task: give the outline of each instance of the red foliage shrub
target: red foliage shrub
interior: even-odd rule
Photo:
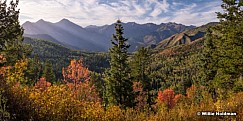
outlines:
[[[158,103],[161,104],[163,103],[170,108],[171,108],[175,105],[174,98],[175,97],[174,94],[175,94],[173,90],[171,89],[167,89],[163,91],[164,92],[160,91],[158,93]]]
[[[51,83],[45,80],[47,79],[44,77],[43,77],[39,79],[40,80],[35,83],[35,88],[38,89],[44,90],[51,86]]]

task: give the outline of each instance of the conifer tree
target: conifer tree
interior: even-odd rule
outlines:
[[[201,72],[198,79],[200,79],[197,84],[199,84],[198,87],[202,86],[201,85],[206,87],[206,90],[210,92],[213,98],[217,97],[216,96],[216,91],[214,86],[213,85],[213,80],[215,76],[217,71],[217,67],[216,63],[217,63],[215,56],[213,56],[216,48],[213,42],[213,40],[212,35],[213,37],[212,29],[210,28],[207,30],[206,39],[204,43],[204,47],[202,51],[200,64],[202,68],[201,67]]]
[[[215,34],[215,40],[219,40],[215,42],[217,49],[215,56],[219,57],[218,58],[218,68],[216,78],[217,81],[216,86],[220,88],[219,92],[223,94],[228,90],[230,90],[236,86],[236,82],[239,81],[243,81],[242,79],[243,71],[243,53],[242,55],[243,49],[243,1],[241,0],[223,0],[222,8],[227,12],[222,13],[218,13],[218,17],[220,20],[221,24],[214,29],[215,33],[219,33],[220,34]]]
[[[106,73],[106,93],[109,105],[117,105],[122,107],[123,108],[129,107],[133,106],[133,98],[134,98],[133,94],[133,90],[132,86],[133,84],[130,78],[130,69],[128,65],[128,55],[127,48],[128,50],[129,46],[127,43],[127,39],[123,37],[123,32],[124,30],[121,24],[121,20],[118,20],[115,25],[115,29],[116,33],[114,34],[113,35],[113,40],[111,40],[113,46],[114,47],[110,48],[109,53],[111,57],[110,64],[110,68]]]
[[[19,0],[15,0],[17,1],[15,2],[12,0],[10,1],[10,5],[8,6],[5,0],[4,2],[0,1],[0,52],[5,55],[5,56],[7,60],[7,65],[14,65],[15,62],[23,58],[27,55],[31,53],[30,52],[29,46],[23,44],[23,39],[24,41],[23,34],[23,29],[20,25],[18,18],[19,18],[19,10],[16,10],[17,6],[18,6]]]
[[[207,38],[205,42],[204,53],[206,59],[204,67],[205,73],[205,80],[208,85],[213,85],[211,89],[215,90],[220,96],[226,95],[229,91],[237,87],[237,82],[242,82],[243,62],[243,33],[243,0],[223,0],[223,4],[221,5],[224,10],[222,13],[218,12],[217,15],[220,21],[219,25],[212,27],[208,34]]]
[[[43,77],[45,77],[47,81],[52,82],[52,83],[56,81],[55,73],[54,73],[52,65],[48,59],[45,63],[45,65],[43,73]]]
[[[41,77],[41,72],[42,72],[41,68],[42,70],[41,66],[42,68],[41,64],[40,59],[38,55],[35,55],[33,59],[31,59],[28,66],[28,70],[26,71],[26,75],[29,79],[30,80],[26,83],[29,85],[34,85],[34,83],[36,83]]]
[[[132,64],[131,62],[132,70],[132,76],[135,81],[140,81],[144,87],[144,90],[148,90],[149,89],[149,85],[148,74],[147,70],[148,68],[150,56],[149,51],[147,48],[142,47],[140,48],[139,48],[137,52],[134,55],[132,59]]]
[[[140,92],[147,92],[144,95],[146,98],[147,96],[146,103],[151,103],[151,95],[149,95],[152,88],[151,83],[150,85],[151,80],[148,75],[149,75],[149,67],[151,54],[149,49],[144,47],[142,47],[138,49],[132,57],[131,64],[130,64],[132,68],[131,69],[131,74],[133,81],[138,82],[140,83],[142,87],[142,91]],[[137,94],[136,92],[135,95],[139,96],[138,92]]]

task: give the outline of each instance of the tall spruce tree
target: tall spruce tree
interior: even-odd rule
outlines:
[[[32,86],[41,78],[41,74],[42,70],[41,70],[42,68],[40,67],[42,67],[39,56],[37,55],[36,54],[32,60],[31,58],[28,66],[28,70],[26,72],[26,76],[29,78],[27,84]]]
[[[138,49],[132,57],[130,64],[132,68],[131,67],[131,72],[132,80],[135,82],[140,82],[142,85],[142,91],[145,92],[143,96],[146,96],[147,99],[146,100],[147,103],[150,104],[152,99],[151,100],[151,96],[149,92],[152,90],[152,87],[150,83],[151,83],[151,79],[149,77],[149,69],[151,54],[149,48],[142,47]],[[135,94],[135,95],[139,96],[139,93]]]
[[[20,25],[18,18],[19,18],[19,10],[16,10],[17,6],[18,6],[19,0],[15,0],[17,1],[15,2],[12,0],[10,1],[10,5],[8,6],[6,2],[8,1],[6,0],[4,2],[0,1],[0,53],[4,55],[7,60],[7,64],[9,65],[13,65],[16,61],[17,60],[19,60],[23,58],[27,55],[31,53],[30,52],[29,46],[23,44],[24,37],[23,39],[23,29]]]
[[[123,34],[124,29],[123,28],[120,20],[118,20],[115,25],[115,29],[116,33],[114,34],[113,35],[113,40],[111,40],[113,47],[109,49],[109,53],[111,57],[110,64],[110,68],[106,73],[106,94],[109,105],[117,105],[123,107],[121,108],[132,107],[133,105],[133,97],[134,99],[132,85],[133,84],[130,78],[130,69],[128,65],[128,54],[127,49],[131,46],[127,44],[127,39],[123,37],[124,32]]]
[[[144,91],[146,91],[150,90],[150,81],[148,77],[148,69],[150,57],[149,49],[144,47],[140,47],[142,48],[139,48],[137,52],[136,52],[132,58],[131,64],[132,70],[131,68],[132,72],[132,76],[134,81],[138,81],[142,83]]]
[[[220,12],[217,13],[218,19],[219,17],[220,23],[216,26],[212,27],[208,34],[207,38],[205,42],[204,53],[205,60],[204,69],[204,77],[205,82],[208,86],[212,85],[210,89],[213,90],[222,98],[222,96],[227,96],[227,93],[234,89],[242,92],[242,87],[239,87],[239,82],[242,82],[243,64],[243,34],[243,0],[223,0],[222,9],[223,7],[224,12],[220,13]]]
[[[201,86],[201,85],[206,87],[205,89],[211,94],[213,98],[216,98],[216,88],[214,86],[213,81],[217,72],[217,60],[215,56],[214,57],[215,50],[216,48],[214,43],[213,42],[213,36],[212,29],[210,28],[207,30],[206,39],[204,43],[204,47],[202,51],[201,63],[200,63],[202,68],[199,70],[201,71],[199,77],[201,78],[199,82],[198,80],[197,86]]]
[[[44,69],[43,73],[43,77],[45,77],[47,81],[52,82],[52,83],[56,81],[55,73],[54,73],[52,64],[51,63],[49,60],[46,60]]]

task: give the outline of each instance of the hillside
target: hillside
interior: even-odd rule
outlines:
[[[97,72],[103,72],[105,68],[108,68],[109,66],[108,59],[108,55],[105,53],[92,53],[84,52],[73,50],[71,50],[61,45],[54,43],[50,41],[38,39],[32,39],[28,37],[24,37],[24,42],[31,45],[32,49],[31,58],[33,58],[35,54],[39,56],[42,63],[43,63],[47,60],[49,60],[52,64],[57,77],[60,78],[62,77],[62,68],[68,66],[70,62],[71,59],[79,59],[81,56],[84,60],[84,62],[87,67],[92,71]]]
[[[171,87],[177,93],[187,94],[186,93],[186,89],[190,87],[197,79],[199,72],[199,64],[204,41],[204,37],[206,33],[206,31],[208,27],[216,25],[218,23],[209,23],[207,24],[190,30],[184,31],[181,33],[175,34],[160,42],[152,51],[152,55],[151,59],[150,68],[153,73],[150,74],[150,76],[153,80],[157,80],[155,82],[156,88],[164,90],[168,87]]]
[[[203,25],[199,27],[189,30],[176,34],[173,35],[169,37],[164,40],[163,40],[157,45],[156,49],[163,49],[171,47],[176,46],[183,44],[191,44],[195,41],[202,41],[208,27],[213,26],[217,24],[216,22],[211,22],[213,23],[209,23],[205,25]]]
[[[90,51],[107,51],[111,46],[110,41],[114,32],[114,24],[101,26],[88,26],[84,28],[66,19],[63,19],[57,23],[53,23],[45,21],[42,19],[34,23],[30,22],[26,22],[22,25],[24,29],[24,36],[29,37],[41,39],[46,39],[49,35],[48,40],[52,40],[54,42],[62,45],[69,48],[74,49]],[[130,47],[130,51],[135,51],[137,47],[142,46],[146,46],[153,45],[158,43],[162,40],[174,34],[182,32],[196,27],[192,26],[186,26],[181,24],[173,23],[164,23],[157,25],[152,23],[142,24],[138,24],[134,22],[129,22],[127,23],[122,23],[125,30],[124,34],[129,40]]]

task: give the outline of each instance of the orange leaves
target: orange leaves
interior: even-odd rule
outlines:
[[[63,68],[63,74],[64,80],[69,88],[73,93],[75,95],[76,99],[89,102],[99,102],[100,99],[99,98],[97,92],[96,94],[96,89],[91,85],[89,81],[90,79],[90,73],[88,69],[84,66],[83,61],[82,59],[78,60],[71,60],[70,65],[66,68],[67,69]]]
[[[90,79],[90,73],[88,69],[89,68],[87,68],[83,65],[83,61],[81,58],[80,60],[76,61],[78,60],[71,60],[70,64],[67,68],[63,68],[62,72],[64,79],[65,82],[70,82],[74,83],[78,84],[77,83],[86,81]]]
[[[4,77],[6,77],[6,75],[11,71],[9,70],[13,67],[9,66],[2,66],[4,67],[0,67],[0,75]]]
[[[39,79],[40,80],[36,82],[35,87],[37,89],[45,90],[46,89],[51,86],[51,83],[45,80],[47,79],[44,77],[43,77]]]
[[[195,85],[192,85],[191,87],[186,90],[187,97],[191,99],[195,96],[196,90]]]
[[[2,74],[3,77],[6,76],[7,72],[9,71],[11,67],[9,66],[6,67],[6,66],[1,67],[1,63],[2,64],[6,62],[6,58],[2,55],[4,54],[0,54],[0,77]]]
[[[158,104],[166,104],[166,107],[167,105],[170,109],[171,108],[176,105],[177,101],[178,102],[185,97],[186,96],[184,96],[181,94],[175,95],[174,91],[171,89],[165,89],[163,92],[161,91],[158,92],[158,95],[157,100]],[[191,99],[195,98],[196,92],[196,88],[193,84],[191,87],[187,89],[187,98],[190,99]],[[201,90],[204,87],[200,87]]]
[[[1,54],[0,55],[0,64],[4,63],[5,61],[6,63],[6,58]]]
[[[176,103],[180,101],[183,97],[183,95],[181,94],[177,94],[174,98],[174,102]]]
[[[100,99],[94,86],[91,86],[89,81],[84,81],[86,82],[81,82],[75,85],[76,84],[71,83],[67,83],[67,85],[73,94],[75,95],[76,99],[86,102],[99,102],[100,100]]]
[[[133,91],[136,92],[142,92],[143,90],[143,85],[139,82],[134,82],[133,85]]]
[[[158,92],[158,99],[157,97],[158,104],[164,104],[169,108],[173,108],[176,104],[176,103],[182,99],[183,95],[181,94],[175,95],[175,92],[171,89],[165,89],[163,92],[161,91]]]
[[[170,108],[172,108],[174,105],[175,104],[174,99],[175,96],[173,95],[175,94],[173,90],[171,89],[167,89],[163,91],[164,92],[160,91],[158,93],[158,102],[159,104],[164,103]]]

